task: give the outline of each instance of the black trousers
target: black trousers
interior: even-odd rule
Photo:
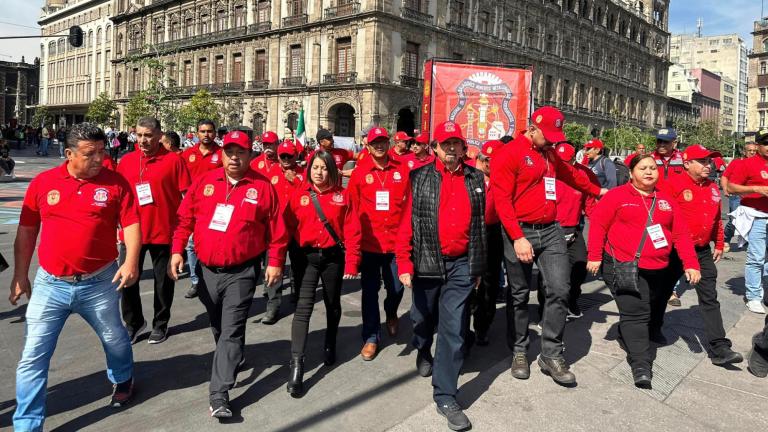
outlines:
[[[257,258],[240,265],[224,268],[211,268],[202,264],[202,275],[206,288],[198,290],[198,295],[208,314],[216,348],[214,353],[209,391],[211,400],[229,397],[227,393],[235,384],[237,365],[244,359],[245,329],[259,271],[260,260]]]
[[[696,251],[701,270],[701,281],[694,287],[696,291],[700,310],[711,351],[716,351],[722,347],[730,348],[732,345],[730,340],[726,338],[716,288],[718,271],[714,262],[710,246],[696,247]],[[673,253],[670,259],[669,269],[675,282],[684,275],[683,265],[677,254]]]
[[[571,235],[573,236],[570,241],[566,241],[569,259],[570,269],[570,288],[568,302],[568,306],[571,311],[575,310],[577,305],[577,301],[582,292],[581,287],[586,279],[587,273],[586,267],[587,261],[587,251],[583,233],[578,227],[563,227],[563,232],[566,236]],[[541,271],[538,274],[538,287],[537,296],[539,304],[539,312],[540,318],[543,314],[543,309],[545,302],[546,292],[546,288]]]
[[[753,342],[758,348],[764,352],[768,352],[768,315],[765,320],[765,324],[764,328],[761,332],[756,334],[753,338]]]
[[[479,334],[487,334],[488,331],[493,321],[496,310],[496,301],[498,294],[501,268],[503,257],[503,249],[502,228],[500,223],[486,226],[487,234],[487,269],[483,277],[477,291],[470,295],[474,320],[474,330]]]
[[[292,240],[288,246],[287,252],[290,262],[291,278],[292,276],[293,297],[292,301],[296,302],[298,298],[301,285],[307,265],[307,260],[306,255],[299,247],[295,240]]]
[[[617,294],[612,287],[615,277],[613,261],[609,258],[602,261],[602,272],[605,283],[611,291],[618,307],[620,316],[619,325],[619,343],[627,353],[627,360],[631,367],[641,367],[650,369],[652,360],[651,356],[649,336],[652,329],[656,328],[660,329],[663,315],[674,284],[670,284],[670,280],[674,277],[668,269],[654,270],[639,269],[638,294]]]
[[[345,261],[343,250],[337,247],[315,250],[304,249],[305,255],[305,267],[299,271],[303,278],[297,281],[299,285],[298,292],[298,300],[292,324],[291,335],[291,349],[292,355],[304,355],[309,324],[315,301],[315,295],[319,280],[323,280],[323,300],[326,308],[327,324],[325,339],[325,346],[335,347],[337,331],[342,313],[340,299]]]
[[[275,307],[280,307],[283,289],[282,277],[279,282],[269,287],[264,286],[263,290],[264,294],[267,298],[268,309],[270,306]],[[259,265],[262,271],[265,272],[268,265],[268,257],[265,252],[259,259]],[[263,278],[261,282],[265,282]],[[255,283],[259,282],[257,280]]]
[[[173,302],[175,282],[167,274],[167,269],[170,258],[170,245],[144,244],[141,249],[139,256],[139,269],[141,273],[147,251],[152,260],[154,279],[154,296],[153,300],[154,316],[152,324],[153,328],[167,329],[171,308]],[[139,279],[135,284],[123,289],[121,306],[123,319],[128,327],[132,329],[138,329],[145,321],[142,309],[142,305],[139,288]],[[122,262],[126,253],[121,253]],[[124,243],[119,248],[124,249]]]

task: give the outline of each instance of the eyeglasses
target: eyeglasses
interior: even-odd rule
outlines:
[[[280,154],[279,157],[282,160],[289,160],[295,157],[295,155],[287,154]]]
[[[704,166],[708,166],[711,165],[712,161],[712,159],[710,158],[705,158],[701,159],[695,159],[691,160],[694,161]]]

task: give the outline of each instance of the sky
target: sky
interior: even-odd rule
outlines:
[[[671,4],[670,17],[670,32],[674,34],[683,33],[694,33],[696,29],[696,22],[699,17],[704,20],[703,34],[710,35],[739,33],[750,48],[751,46],[751,31],[755,20],[760,17],[762,1],[766,4],[766,12],[768,16],[768,0],[670,0]],[[17,35],[32,35],[39,34],[39,28],[36,23],[44,0],[0,0],[0,36]],[[0,60],[9,61],[19,61],[23,54],[29,63],[39,55],[40,39],[0,40]]]

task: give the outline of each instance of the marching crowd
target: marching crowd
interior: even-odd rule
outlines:
[[[221,418],[232,416],[228,395],[244,362],[246,324],[255,289],[262,276],[268,301],[263,324],[272,324],[279,319],[284,268],[289,261],[297,301],[291,329],[290,373],[286,388],[292,397],[301,397],[309,322],[321,280],[327,320],[323,353],[324,365],[336,363],[336,337],[341,315],[342,281],[359,278],[362,296],[361,358],[375,360],[382,337],[379,291],[384,286],[384,329],[391,338],[399,332],[398,307],[406,291],[410,295],[416,370],[422,377],[431,377],[436,408],[452,430],[469,430],[471,423],[456,400],[459,372],[470,344],[486,345],[500,286],[506,299],[507,344],[512,353],[511,374],[518,379],[530,378],[529,296],[534,263],[538,269],[541,339],[540,370],[560,385],[573,386],[577,380],[563,356],[565,320],[582,316],[577,301],[587,274],[601,274],[620,311],[619,338],[637,387],[650,388],[653,380],[651,344],[667,344],[662,328],[666,306],[682,277],[696,289],[713,365],[725,365],[744,361],[725,334],[716,291],[717,267],[725,248],[720,189],[710,179],[712,159],[721,155],[696,144],[679,151],[674,129],[659,130],[653,154],[640,149],[622,164],[605,159],[602,141],[594,139],[584,145],[586,160],[580,160],[563,133],[564,115],[551,106],[533,112],[528,128],[515,137],[486,142],[472,159],[460,126],[449,121],[413,138],[401,130],[392,137],[384,127],[373,126],[363,134],[364,149],[357,154],[335,147],[332,133],[321,128],[316,135],[318,147],[311,151],[267,131],[259,138],[263,153],[255,157],[249,133],[235,129],[218,139],[216,125],[208,119],[197,123],[196,143],[185,150],[178,133],[164,133],[156,118],[140,118],[135,129],[135,150],[118,159],[107,154],[111,142],[106,133],[88,122],[72,126],[64,144],[65,163],[39,175],[28,186],[14,247],[15,269],[9,300],[15,305],[24,294],[28,299],[25,346],[16,373],[17,407],[13,418],[16,431],[40,431],[44,425],[48,368],[59,334],[70,313],[80,314],[100,337],[106,356],[108,378],[113,384],[112,407],[124,407],[135,393],[132,346],[149,325],[143,313],[138,278],[148,252],[154,276],[150,345],[167,340],[175,283],[188,265],[192,286],[186,297],[198,297],[207,312],[215,346],[209,386],[210,416]],[[723,175],[723,191],[742,200],[734,209],[733,230],[749,243],[746,268],[747,308],[764,314],[762,281],[768,216],[768,133],[758,134],[753,156],[732,163]],[[768,324],[755,338],[749,361],[749,372],[764,377],[768,374]],[[38,237],[39,267],[32,285],[28,273]],[[584,233],[585,217],[589,222],[588,237]]]

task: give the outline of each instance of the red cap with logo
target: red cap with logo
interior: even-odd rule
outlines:
[[[683,160],[687,161],[707,158],[718,157],[722,157],[721,153],[715,151],[711,151],[707,149],[703,146],[699,144],[695,144],[687,147],[683,152]]]
[[[193,139],[194,135],[194,134],[190,132],[190,134],[189,132],[186,136],[186,138],[191,139]]]
[[[484,143],[481,150],[481,154],[487,158],[490,158],[494,152],[504,145],[501,141],[497,140],[492,140]]]
[[[377,126],[370,129],[367,136],[367,141],[370,145],[374,140],[383,138],[390,139],[387,131],[385,128]]]
[[[251,150],[250,140],[247,134],[243,132],[239,131],[232,131],[224,136],[223,141],[223,147],[233,144],[238,146],[247,150]]]
[[[261,138],[262,143],[267,144],[277,144],[279,140],[278,136],[274,132],[269,131],[265,132],[264,132]]]
[[[425,132],[420,134],[415,138],[415,142],[424,145],[428,145],[429,143],[429,134]]]
[[[567,140],[563,132],[564,116],[558,109],[551,106],[544,106],[533,112],[531,119],[533,124],[541,130],[546,140],[551,143],[557,143]]]
[[[585,143],[584,148],[587,149],[593,148],[598,149],[604,149],[604,144],[601,140],[597,138],[594,138]]]
[[[278,155],[286,154],[294,157],[297,153],[296,147],[292,141],[288,140],[284,140],[280,145],[277,150]]]
[[[403,131],[399,131],[395,134],[394,138],[395,140],[408,141],[413,139],[413,138]]]
[[[567,143],[560,143],[556,148],[556,152],[559,157],[564,161],[568,162],[572,160],[576,153],[575,148],[571,145]]]
[[[460,139],[462,142],[466,142],[459,125],[451,121],[446,121],[436,126],[434,133],[434,137],[437,142],[440,143],[444,142],[449,139],[454,138]]]

